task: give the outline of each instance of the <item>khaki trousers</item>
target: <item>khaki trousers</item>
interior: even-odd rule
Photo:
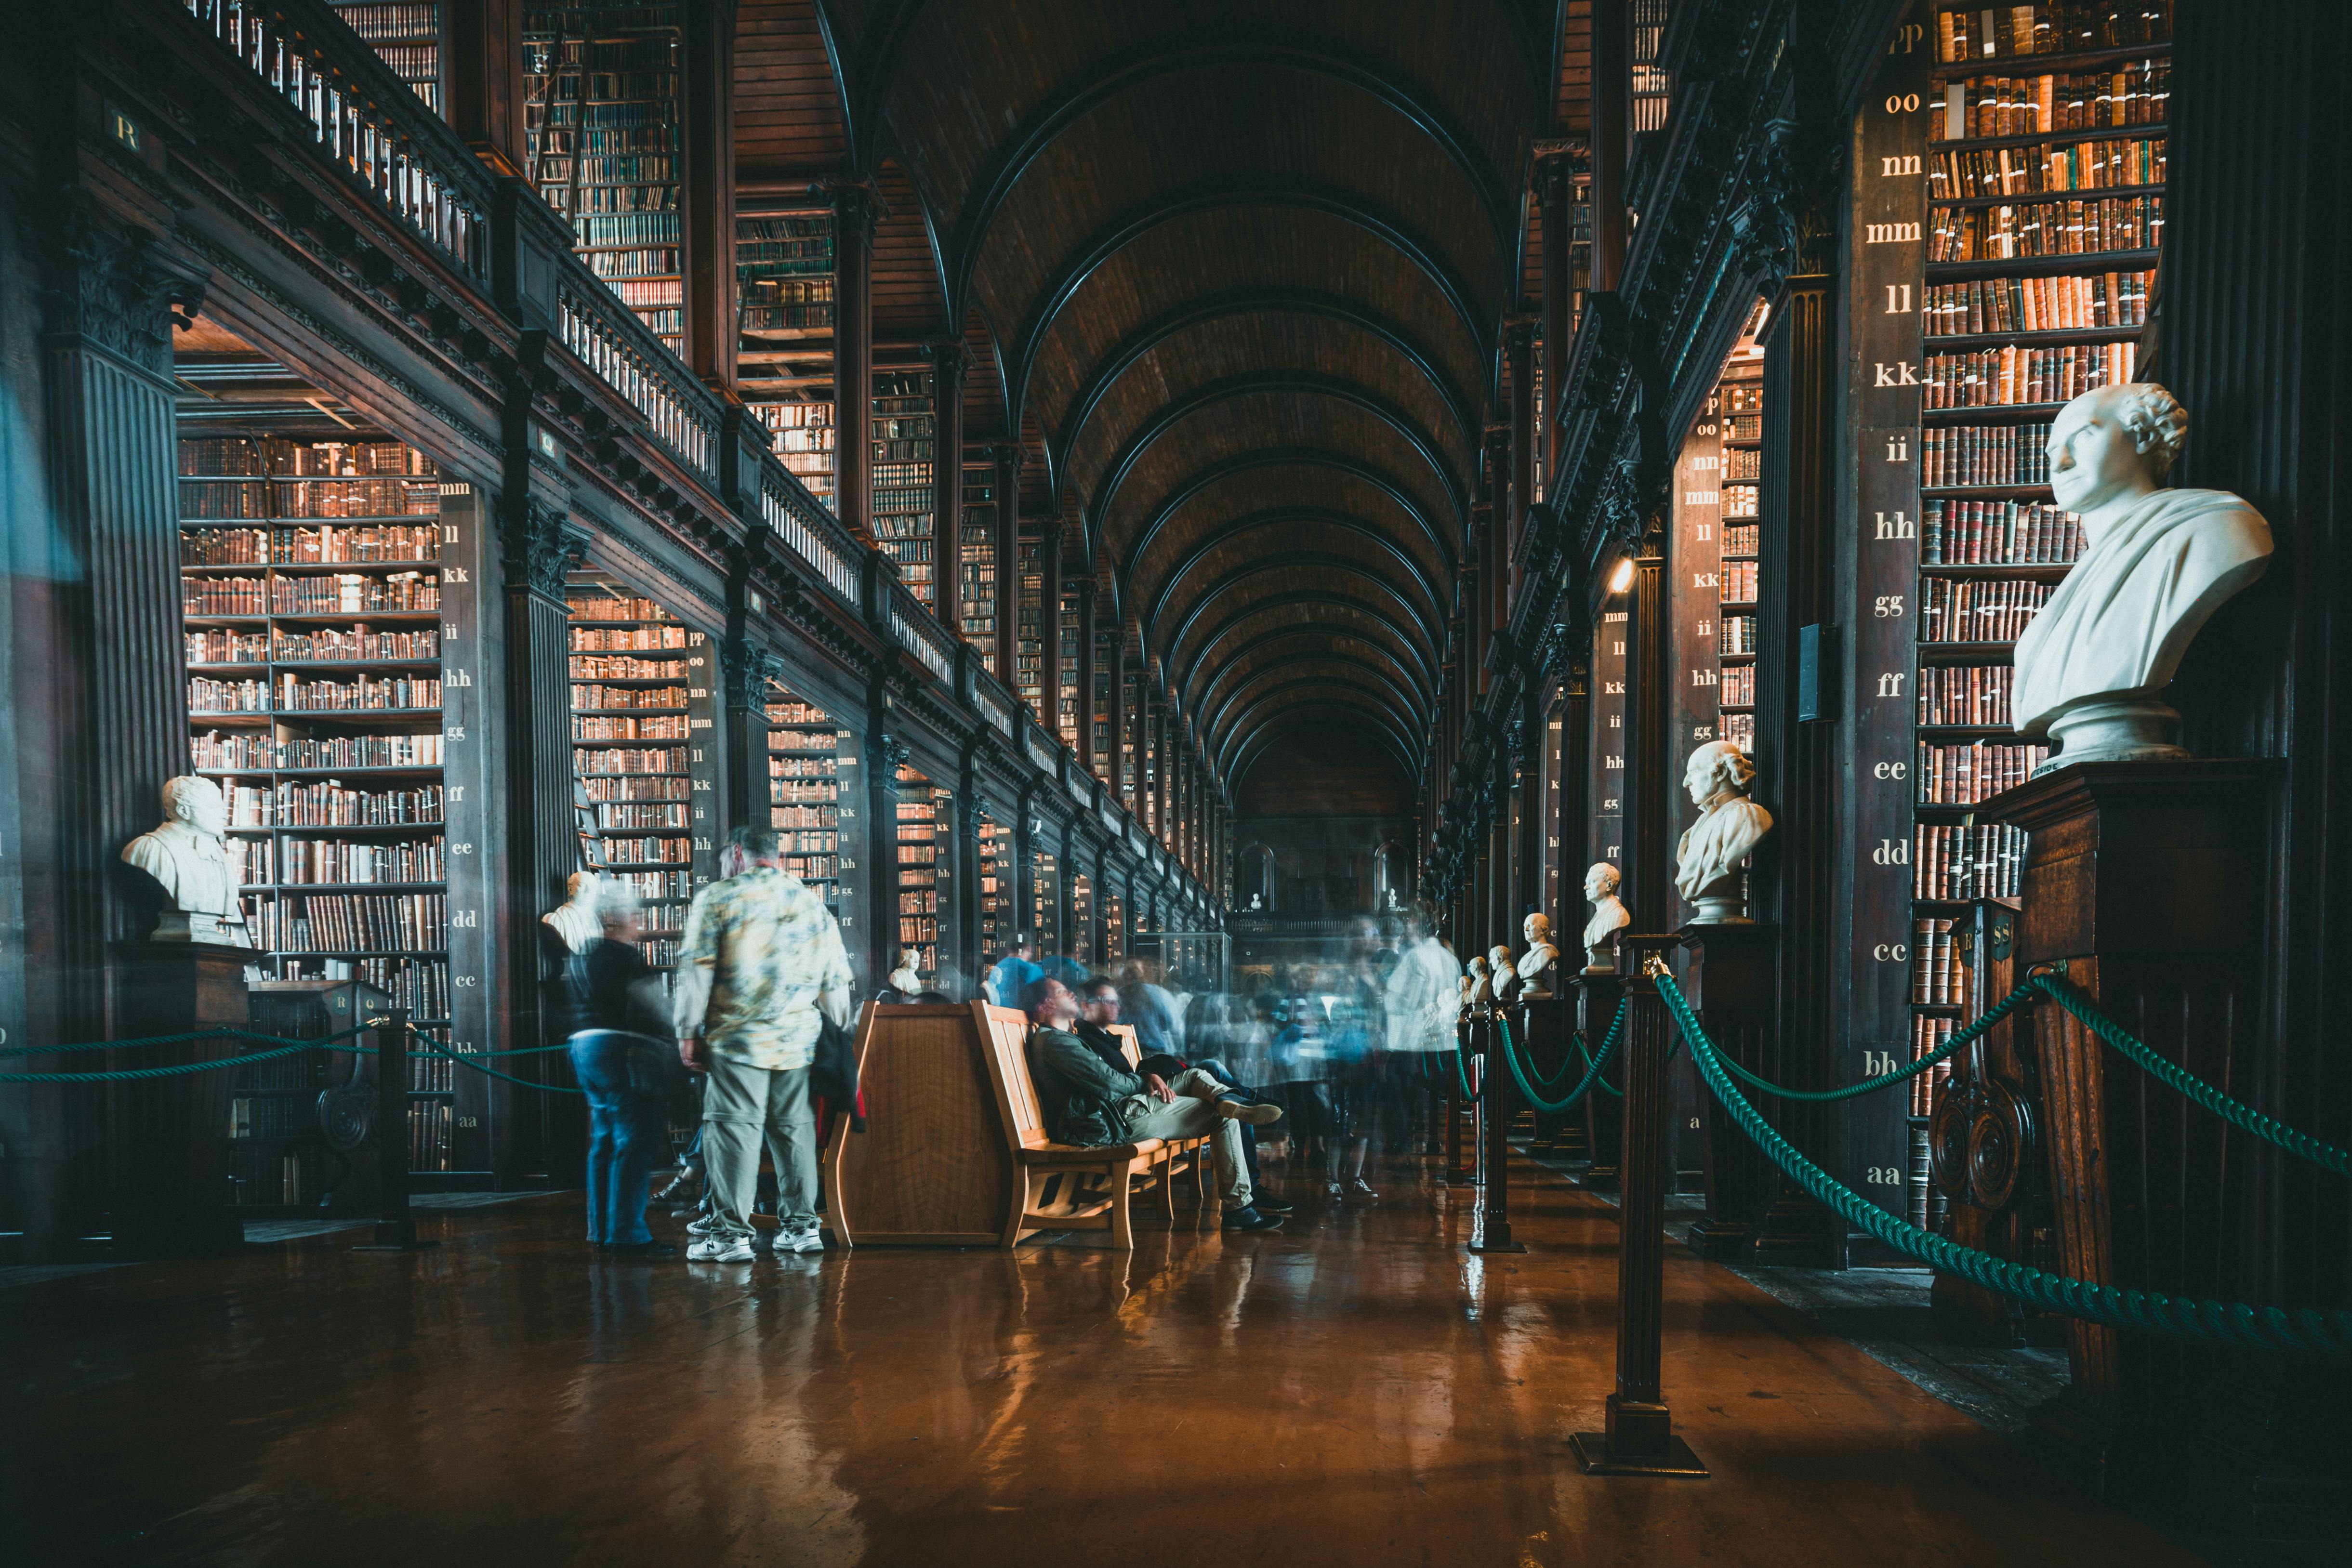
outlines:
[[[750,1212],[756,1197],[758,1154],[763,1133],[779,1185],[776,1209],[783,1235],[815,1228],[818,1177],[815,1120],[807,1067],[776,1071],[759,1068],[713,1050],[704,1097],[703,1145],[708,1182],[713,1201],[711,1235],[750,1235]]]
[[[1214,1103],[1225,1087],[1205,1071],[1192,1068],[1169,1083],[1177,1099],[1164,1104],[1149,1093],[1126,1100],[1129,1139],[1212,1137],[1215,1175],[1227,1209],[1249,1207],[1255,1195],[1244,1165],[1241,1124],[1219,1114]]]

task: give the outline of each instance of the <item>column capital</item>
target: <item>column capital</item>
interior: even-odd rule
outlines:
[[[917,346],[919,356],[932,366],[935,373],[943,379],[950,379],[961,389],[972,360],[971,350],[963,340],[959,337],[927,340]]]
[[[836,243],[846,233],[855,232],[863,242],[871,244],[878,219],[888,214],[888,207],[875,182],[866,176],[843,173],[822,176],[809,184],[809,194],[830,200],[836,225]]]
[[[1506,318],[1503,323],[1503,337],[1506,351],[1516,360],[1531,352],[1535,338],[1540,324],[1540,317],[1530,312]],[[1501,427],[1507,434],[1510,427],[1506,425]]]
[[[1025,448],[1020,441],[1000,441],[988,443],[983,450],[992,462],[1009,466],[1017,474],[1025,462]]]

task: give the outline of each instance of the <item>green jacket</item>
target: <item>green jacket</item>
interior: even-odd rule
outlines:
[[[1141,1077],[1112,1067],[1071,1032],[1040,1028],[1033,1030],[1029,1047],[1031,1071],[1049,1134],[1057,1142],[1086,1146],[1100,1146],[1129,1142],[1126,1100],[1145,1092]]]

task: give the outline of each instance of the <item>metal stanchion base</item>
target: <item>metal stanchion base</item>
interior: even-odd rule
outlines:
[[[1494,1254],[1515,1253],[1523,1254],[1528,1251],[1527,1245],[1507,1239],[1496,1243],[1489,1244],[1481,1239],[1467,1243],[1465,1249],[1475,1254]]]
[[[1664,1457],[1612,1456],[1606,1433],[1581,1432],[1571,1435],[1570,1446],[1584,1473],[1601,1476],[1648,1476],[1706,1479],[1711,1474],[1680,1436],[1670,1436]]]

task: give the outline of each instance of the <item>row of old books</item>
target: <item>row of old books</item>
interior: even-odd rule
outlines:
[[[2165,219],[2162,195],[2052,200],[2007,205],[1937,208],[1927,231],[1927,261],[1932,264],[2084,256],[2154,248],[2159,246]]]
[[[2013,642],[2057,589],[2053,583],[2018,580],[1957,580],[1946,578],[1927,578],[1920,585],[1918,641],[1923,644],[1945,643]]]
[[[2013,345],[1964,353],[1929,354],[1925,359],[1920,378],[1926,409],[1936,410],[2059,403],[2099,387],[2121,384],[2132,379],[2137,346],[2130,342],[2034,348]]]
[[[2145,270],[2073,276],[1988,278],[1927,286],[1922,329],[1927,337],[2096,329],[2144,324],[2155,273]]]
[[[1920,434],[1920,480],[1924,488],[2046,486],[2049,479],[2047,444],[2052,427],[2046,421],[1999,425],[1944,425],[1924,428]]]
[[[2054,146],[2007,146],[1965,149],[1949,148],[1929,154],[1926,162],[1931,201],[2037,194],[2158,184],[2166,181],[2167,141],[2159,136],[2080,141]]]
[[[2011,723],[2011,697],[2014,677],[2012,665],[1924,666],[1916,672],[1917,723],[1924,727],[2008,727]]]
[[[1965,744],[1917,743],[1916,768],[1918,804],[1926,805],[1975,805],[2026,780],[2050,756],[2047,746],[1981,741]]]
[[[1962,902],[1978,898],[2013,898],[2020,894],[2028,836],[2022,830],[2004,824],[1950,825],[1920,823],[1916,828],[1914,852],[1915,898]]]
[[[682,714],[635,716],[574,716],[572,719],[572,738],[576,741],[627,741],[662,739],[684,740],[689,738],[688,716]]]
[[[435,559],[439,556],[440,529],[434,525],[373,525],[349,528],[186,528],[182,531],[180,559],[184,566],[409,563]]]
[[[2033,0],[2030,3],[1938,9],[1936,23],[1937,60],[1956,65],[1981,57],[2003,57],[2089,51],[2165,42],[2170,39],[2174,0]]]
[[[1921,534],[1922,564],[2069,564],[2078,558],[2084,544],[2080,517],[2047,502],[1930,500],[1924,504]]]
[[[1940,127],[1944,140],[2044,134],[2120,126],[2165,123],[2168,118],[2171,69],[2169,57],[2158,57],[2091,71],[1973,77],[1947,84]]]

